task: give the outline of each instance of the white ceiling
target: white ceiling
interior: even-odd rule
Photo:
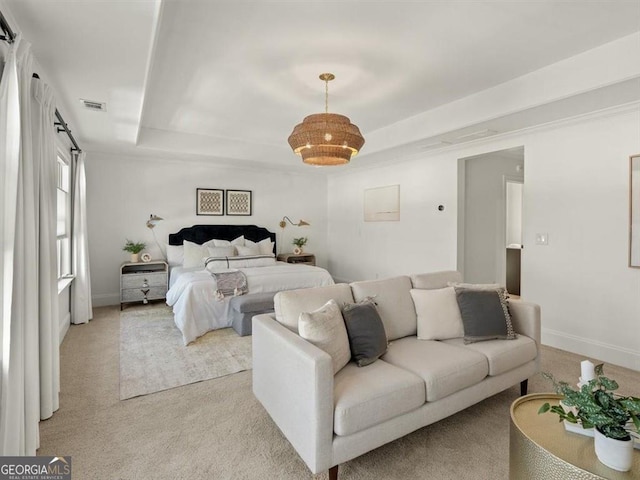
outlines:
[[[370,133],[383,138],[386,131],[408,119],[628,35],[640,31],[640,0],[572,1],[367,1],[167,0],[163,1],[45,0],[0,0],[0,6],[32,45],[44,77],[58,93],[59,108],[83,149],[134,155],[178,156],[203,155],[221,163],[307,168],[291,153],[286,140],[294,125],[305,116],[324,109],[324,85],[317,76],[327,70],[337,76],[329,86],[329,110],[349,116],[367,138]],[[632,79],[617,86],[615,94],[565,99],[562,108],[541,107],[494,120],[491,124],[465,125],[430,139],[429,135],[402,146],[407,152],[484,127],[499,133],[611,105],[640,99],[638,79]],[[352,165],[373,161],[383,149],[366,145]],[[107,113],[84,110],[79,98],[107,103]]]

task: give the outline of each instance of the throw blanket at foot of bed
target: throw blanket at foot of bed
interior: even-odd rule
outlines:
[[[229,272],[221,272],[211,273],[217,285],[216,298],[220,301],[224,300],[224,297],[231,296],[237,296],[246,294],[248,291],[248,285],[246,277],[241,271],[231,271]]]

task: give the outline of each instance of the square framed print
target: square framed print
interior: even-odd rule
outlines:
[[[247,190],[226,190],[226,215],[235,216],[248,216],[252,215],[252,192]]]
[[[400,221],[400,185],[390,185],[388,186],[378,187],[365,189],[364,194],[364,222]]]
[[[211,189],[197,188],[196,211],[196,215],[206,215],[219,216],[224,215],[224,190],[220,189]]]

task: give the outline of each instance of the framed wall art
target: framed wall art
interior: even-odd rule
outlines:
[[[364,222],[400,221],[400,185],[390,185],[388,186],[365,189],[364,194]]]
[[[640,268],[640,154],[630,156],[630,198],[629,213],[630,217],[629,236],[629,267]]]
[[[197,188],[196,209],[196,215],[206,215],[219,216],[224,215],[224,190],[220,189],[211,189]]]
[[[247,190],[226,190],[226,215],[233,216],[248,216],[252,215],[252,192]]]

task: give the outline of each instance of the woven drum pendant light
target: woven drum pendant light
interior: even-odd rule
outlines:
[[[295,153],[302,157],[303,162],[311,165],[326,166],[341,165],[349,163],[351,157],[357,154],[365,142],[357,126],[352,124],[349,118],[338,114],[328,113],[328,82],[336,77],[330,73],[323,73],[319,77],[325,84],[325,113],[313,114],[306,117],[301,124],[297,124],[287,141]]]

